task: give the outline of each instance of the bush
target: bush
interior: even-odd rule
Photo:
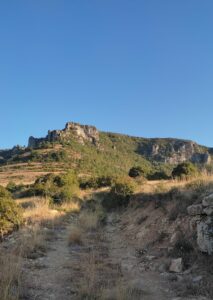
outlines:
[[[93,188],[95,189],[104,187],[108,187],[112,185],[114,181],[114,178],[111,176],[102,176],[100,177],[94,177],[87,179],[81,179],[80,186],[80,188],[85,189]]]
[[[171,178],[171,177],[166,174],[166,172],[162,171],[157,171],[154,173],[149,175],[148,178],[150,180],[167,180]]]
[[[118,178],[113,185],[109,193],[105,198],[102,203],[105,208],[110,210],[116,208],[124,206],[122,207],[124,207],[128,205],[131,195],[134,193],[135,189],[135,183],[131,180],[128,178],[124,178]]]
[[[177,178],[177,177],[182,178],[187,177],[185,178],[194,176],[197,174],[198,174],[198,170],[196,166],[193,163],[189,162],[184,162],[180,164],[179,164],[173,169],[172,173],[172,177]]]
[[[4,188],[0,186],[0,232],[2,237],[5,233],[7,233],[19,227],[22,221],[22,217],[21,210],[16,204],[14,200],[12,200],[10,193]]]
[[[137,167],[132,167],[129,171],[129,176],[133,178],[139,177],[145,174],[144,173],[144,172],[140,166],[135,166]]]
[[[0,198],[10,198],[11,196],[10,192],[6,189],[4,187],[0,186]]]
[[[68,173],[61,175],[48,174],[41,177],[36,180],[35,183],[31,189],[31,193],[35,195],[42,196],[50,197],[52,198],[54,203],[61,204],[64,202],[72,201],[78,193],[79,189],[79,183],[76,175],[74,171],[69,171]]]
[[[47,161],[51,161],[62,162],[67,161],[68,157],[67,153],[64,151],[60,151],[56,152],[50,152],[45,159]]]
[[[13,182],[11,180],[7,185],[6,189],[11,193],[20,192],[22,189],[23,191],[24,185],[21,184],[17,185]]]

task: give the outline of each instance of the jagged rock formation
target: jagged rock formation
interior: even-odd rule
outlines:
[[[203,252],[205,252],[212,256],[213,252],[213,194],[211,194],[203,199],[202,204],[192,205],[188,207],[188,213],[195,218],[195,222],[197,223],[197,242],[199,249]]]
[[[185,161],[190,161],[194,163],[207,164],[211,162],[211,156],[208,152],[207,148],[199,146],[199,145],[192,141],[173,139],[150,139],[150,143],[143,142],[139,145],[138,152],[148,158],[152,158],[152,159],[160,162],[172,164],[176,164],[181,163]]]
[[[29,139],[28,143],[28,147],[32,148],[36,148],[40,146],[42,143],[49,142],[58,142],[72,138],[76,138],[79,143],[83,144],[87,141],[90,142],[95,145],[98,145],[99,141],[99,133],[95,126],[82,125],[72,122],[68,122],[63,130],[56,130],[50,131],[49,129],[47,136],[44,138],[35,138],[31,136]]]
[[[101,133],[110,140],[112,150],[117,151],[119,140],[122,139],[124,147],[128,147],[128,143],[133,143],[135,149],[135,153],[139,154],[148,160],[171,164],[177,164],[186,161],[190,161],[194,163],[205,164],[209,164],[211,160],[212,149],[198,145],[198,144],[192,141],[168,138],[166,139],[159,138],[153,139],[137,138],[129,136],[110,133]],[[96,146],[101,150],[104,151],[106,145],[100,141],[100,132],[93,126],[83,125],[72,122],[68,122],[63,130],[58,130],[48,131],[47,137],[41,138],[35,138],[31,136],[28,143],[28,148],[38,148],[47,142],[51,143],[69,141],[73,139],[83,145],[88,142]]]

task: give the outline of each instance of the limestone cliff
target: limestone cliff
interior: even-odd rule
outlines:
[[[95,145],[98,145],[99,141],[99,133],[97,129],[93,126],[83,125],[76,123],[72,122],[68,122],[63,130],[52,130],[54,131],[49,130],[47,136],[44,138],[35,138],[31,136],[29,139],[28,143],[28,147],[30,148],[34,148],[38,147],[43,143],[48,142],[52,143],[53,142],[59,142],[73,138],[75,138],[79,143],[83,144],[87,141],[90,142]]]
[[[138,138],[125,135],[99,132],[94,126],[84,125],[72,122],[68,122],[63,130],[49,130],[47,136],[43,138],[35,138],[31,136],[28,143],[28,148],[38,148],[44,145],[48,142],[51,143],[55,143],[68,142],[74,140],[83,145],[89,143],[97,147],[101,152],[114,150],[113,154],[117,151],[122,151],[126,150],[129,154],[132,151],[151,161],[170,164],[177,164],[185,161],[189,161],[200,164],[209,164],[211,161],[212,150],[206,147],[199,145],[193,141],[169,138],[150,138]],[[105,137],[104,139],[101,139],[101,135]],[[109,150],[107,147],[110,145]]]
[[[141,154],[148,158],[161,162],[165,163],[174,164],[180,163],[186,161],[191,161],[194,163],[207,164],[211,162],[211,157],[208,148],[203,147],[192,141],[183,140],[175,139],[150,139],[148,143],[146,138],[146,140],[140,143],[137,151]]]

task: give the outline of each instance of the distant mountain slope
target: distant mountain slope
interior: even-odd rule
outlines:
[[[28,148],[18,147],[14,147],[13,149],[0,151],[0,163],[2,166],[9,165],[13,166],[15,164],[17,169],[22,162],[22,168],[29,168],[30,163],[38,163],[41,170],[65,170],[71,168],[75,168],[79,173],[86,174],[105,174],[127,173],[130,168],[135,165],[140,165],[144,170],[144,174],[151,174],[162,170],[168,173],[175,164],[185,161],[191,161],[200,165],[211,164],[211,149],[201,146],[194,142],[186,140],[167,138],[152,138],[152,139],[136,137],[120,134],[104,132],[98,131],[94,126],[82,125],[77,123],[68,122],[63,130],[48,131],[47,137],[41,138],[29,137]]]

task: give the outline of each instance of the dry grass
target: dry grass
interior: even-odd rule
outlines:
[[[89,252],[91,253],[85,253],[80,255],[79,265],[82,276],[79,278],[78,285],[78,299],[96,299],[101,296],[100,295],[101,291],[101,287],[99,284],[99,270],[103,271],[101,267],[100,260],[97,259],[97,253],[93,252]]]
[[[21,257],[12,254],[4,253],[4,255],[2,254],[0,258],[0,263],[1,267],[0,272],[0,292],[1,300],[18,300],[19,298],[20,293],[21,267]]]
[[[85,234],[89,231],[92,231],[96,229],[98,225],[99,221],[99,213],[98,211],[94,211],[94,212],[87,210],[83,210],[85,211],[81,212],[77,221],[77,223],[70,228],[70,233],[68,237],[68,244],[71,245],[75,244],[79,244],[79,245],[83,243],[83,238]]]
[[[43,228],[38,225],[33,225],[33,226],[23,229],[21,233],[21,236],[18,243],[18,248],[21,256],[30,258],[28,257],[32,256],[36,258],[36,257],[43,256],[46,251],[46,242],[45,235],[46,237],[46,232],[44,232]]]
[[[37,197],[34,197],[30,198],[25,198],[25,201],[28,201],[29,204],[31,200],[31,205],[29,205],[29,207],[25,209],[23,216],[26,223],[27,224],[35,224],[46,225],[54,223],[54,222],[58,216],[59,217],[62,213],[61,213],[57,210],[51,209],[49,206],[49,199],[47,198]],[[22,201],[22,206],[23,204],[23,199]]]
[[[70,232],[68,238],[68,242],[69,246],[74,245],[81,245],[82,243],[82,237],[83,233],[81,228],[78,226],[73,225],[70,230]]]
[[[177,188],[183,188],[187,185],[191,184],[195,184],[198,182],[202,183],[204,185],[213,185],[213,175],[209,175],[205,173],[204,173],[192,178],[179,179],[171,180],[163,180],[147,181],[142,185],[138,188],[137,192],[140,193],[148,193],[163,192],[167,192],[176,187]]]
[[[98,223],[98,217],[97,213],[88,211],[85,211],[81,213],[79,217],[79,226],[83,228],[86,231],[91,230],[93,230],[97,227]]]
[[[12,181],[16,184],[25,184],[23,185],[33,184],[37,178],[41,176],[49,173],[49,171],[44,171],[43,167],[41,163],[31,163],[31,166],[27,163],[22,163],[15,165],[11,165],[0,167],[0,185],[6,187],[9,182]],[[60,171],[50,171],[55,174],[59,174],[63,172]],[[15,169],[18,168],[20,169]]]
[[[97,212],[84,211],[80,214],[78,222],[80,227],[84,229],[85,231],[92,230],[96,229],[97,226],[99,221],[99,217]]]
[[[60,207],[60,209],[66,212],[69,212],[76,213],[80,212],[81,206],[79,202],[72,202],[68,203],[63,203]]]
[[[24,210],[25,227],[20,230],[15,239],[15,243],[11,245],[10,249],[7,250],[7,253],[1,251],[0,260],[0,300],[18,300],[21,292],[22,294],[21,287],[22,286],[21,279],[22,259],[26,257],[29,258],[37,258],[45,254],[46,248],[46,244],[45,237],[46,233],[41,225],[48,220],[53,220],[55,216],[54,214],[50,214],[50,210],[48,206],[48,200],[41,198],[29,198],[16,201],[23,207],[27,207]]]
[[[120,280],[118,279],[116,283],[116,285],[114,291],[114,299],[119,300],[133,300],[131,299],[138,300],[143,299],[143,295],[144,293],[142,290],[138,289],[135,287],[133,287],[129,284],[128,284],[122,280],[120,278]],[[108,298],[106,297],[106,299],[110,299]]]
[[[101,253],[94,249],[87,253],[81,253],[79,257],[78,263],[78,267],[81,275],[79,277],[77,286],[78,294],[78,299],[98,299],[107,300],[111,299],[120,300],[130,300],[134,299],[137,300],[142,299],[144,292],[131,285],[124,281],[120,269],[120,267],[116,265],[113,267],[107,260],[103,260]]]

